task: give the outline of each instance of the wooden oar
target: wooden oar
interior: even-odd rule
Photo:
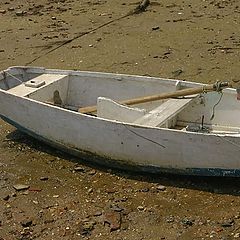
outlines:
[[[120,104],[131,105],[139,104],[148,102],[155,101],[163,99],[180,97],[183,96],[187,96],[206,92],[217,91],[221,91],[223,88],[230,87],[230,84],[227,82],[217,82],[219,83],[209,85],[205,85],[200,87],[183,89],[184,90],[179,90],[172,92],[164,93],[155,95],[147,96],[131,99],[120,101],[119,102]],[[92,113],[97,111],[97,107],[95,104],[94,106],[90,106],[79,108],[78,112],[87,114],[88,113]]]

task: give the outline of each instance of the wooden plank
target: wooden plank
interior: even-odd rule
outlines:
[[[174,117],[188,105],[194,98],[184,98],[182,99],[172,99],[168,100],[162,104],[145,115],[134,122],[136,124],[155,127],[163,125],[163,124]]]

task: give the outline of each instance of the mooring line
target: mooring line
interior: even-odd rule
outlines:
[[[77,35],[71,39],[65,41],[59,45],[50,50],[43,54],[38,56],[29,62],[24,65],[29,65],[36,61],[37,60],[64,46],[65,45],[70,43],[77,39],[89,34],[98,30],[106,26],[123,19],[127,17],[136,14],[140,14],[138,13],[144,12],[150,3],[150,1],[148,0],[144,0],[133,10],[132,10],[123,16],[117,18],[109,21],[91,30],[81,33]]]

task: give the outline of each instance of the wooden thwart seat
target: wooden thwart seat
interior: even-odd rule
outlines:
[[[159,126],[159,127],[165,124],[166,124],[168,128],[168,121],[172,119],[185,108],[189,105],[189,104],[196,96],[193,98],[174,99],[170,99],[165,102],[156,108],[152,110],[145,115],[141,117],[134,122],[136,124],[142,125],[155,127]]]

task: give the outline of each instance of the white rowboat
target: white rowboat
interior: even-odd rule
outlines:
[[[163,99],[141,103],[129,106],[119,103],[124,100],[171,92],[178,90],[199,87],[204,88],[203,84],[183,81],[141,76],[134,76],[118,74],[63,70],[52,70],[34,67],[12,67],[0,72],[0,114],[2,118],[22,131],[49,144],[90,161],[112,167],[157,173],[162,172],[181,174],[209,176],[240,176],[240,102],[236,97],[236,90],[228,87],[221,92],[214,91],[201,93],[182,98]],[[91,115],[83,113],[82,109],[95,104],[97,111]]]

